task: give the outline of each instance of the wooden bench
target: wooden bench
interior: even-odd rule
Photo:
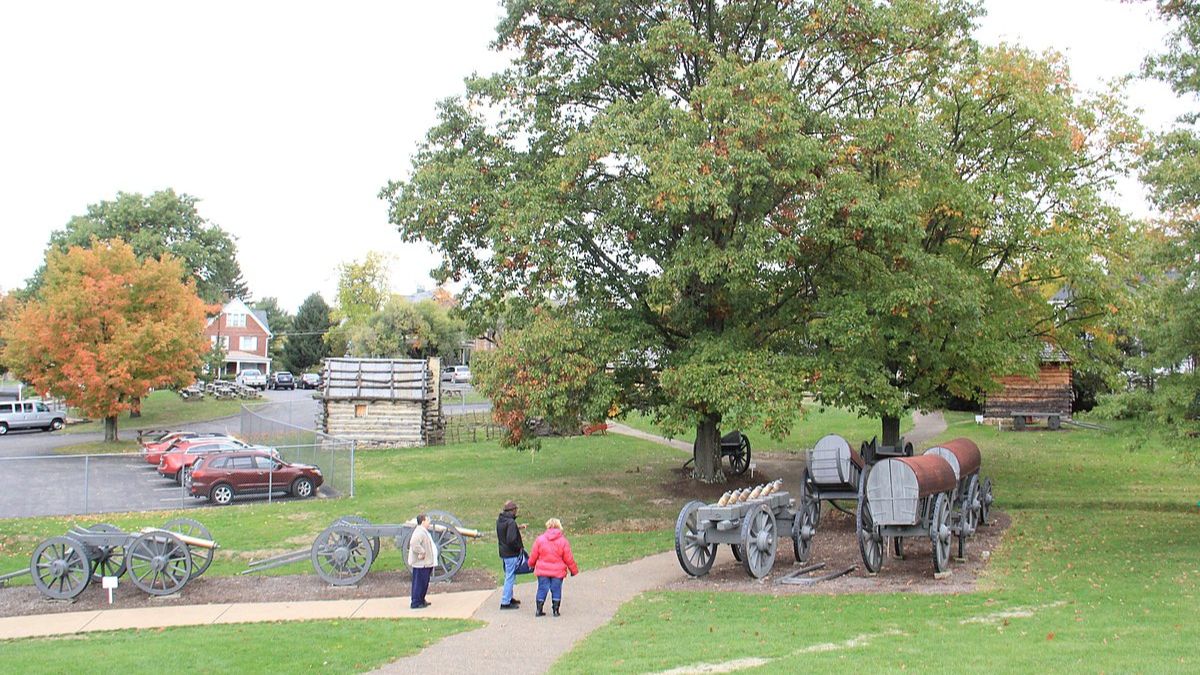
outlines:
[[[1015,411],[1010,414],[1013,421],[1013,429],[1018,431],[1026,429],[1031,420],[1036,418],[1041,419],[1045,419],[1047,428],[1051,430],[1057,430],[1061,428],[1061,422],[1063,415],[1056,412],[1017,412]]]

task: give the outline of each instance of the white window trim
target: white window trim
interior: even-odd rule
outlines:
[[[258,336],[246,336],[244,335],[239,337],[239,351],[250,352],[258,351]]]

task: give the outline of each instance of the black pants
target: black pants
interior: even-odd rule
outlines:
[[[412,568],[411,602],[410,607],[417,608],[425,603],[433,567],[425,567],[423,568]]]

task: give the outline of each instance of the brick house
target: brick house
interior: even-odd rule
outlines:
[[[210,345],[215,346],[219,341],[226,353],[226,360],[221,375],[234,375],[244,369],[255,368],[266,374],[271,373],[271,359],[268,355],[269,340],[273,336],[269,327],[265,312],[261,310],[253,310],[240,299],[233,299],[224,306],[220,314],[209,319],[203,334],[209,339]]]

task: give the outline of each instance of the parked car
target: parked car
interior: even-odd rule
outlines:
[[[172,480],[181,485],[184,479],[184,473],[188,471],[199,457],[210,454],[239,450],[251,449],[255,447],[231,437],[218,438],[194,439],[187,441],[183,441],[169,451],[161,455],[157,471],[162,476]]]
[[[298,380],[298,386],[303,389],[320,389],[323,383],[321,375],[314,373],[304,373]]]
[[[270,376],[268,383],[268,388],[276,390],[294,390],[296,386],[295,381],[291,373],[286,371],[277,371]]]
[[[228,434],[216,432],[206,432],[174,431],[160,437],[155,441],[143,444],[142,454],[147,463],[157,466],[163,454],[170,451],[183,441],[190,441],[200,439],[218,439],[231,438]]]
[[[463,365],[447,367],[443,370],[441,378],[443,382],[449,382],[453,384],[466,384],[470,383],[472,378],[469,366]]]
[[[189,492],[194,497],[206,497],[211,504],[228,505],[237,494],[256,493],[264,494],[270,491],[286,491],[296,498],[310,498],[323,483],[323,477],[319,468],[311,465],[287,463],[268,452],[253,450],[215,454],[202,458],[191,470]]]
[[[265,375],[257,369],[250,368],[239,371],[235,378],[236,382],[244,386],[265,390],[267,386],[267,379]]]
[[[50,431],[62,429],[65,424],[65,412],[53,411],[42,401],[17,401],[0,403],[0,435],[6,434],[9,430],[26,429],[41,429]]]

